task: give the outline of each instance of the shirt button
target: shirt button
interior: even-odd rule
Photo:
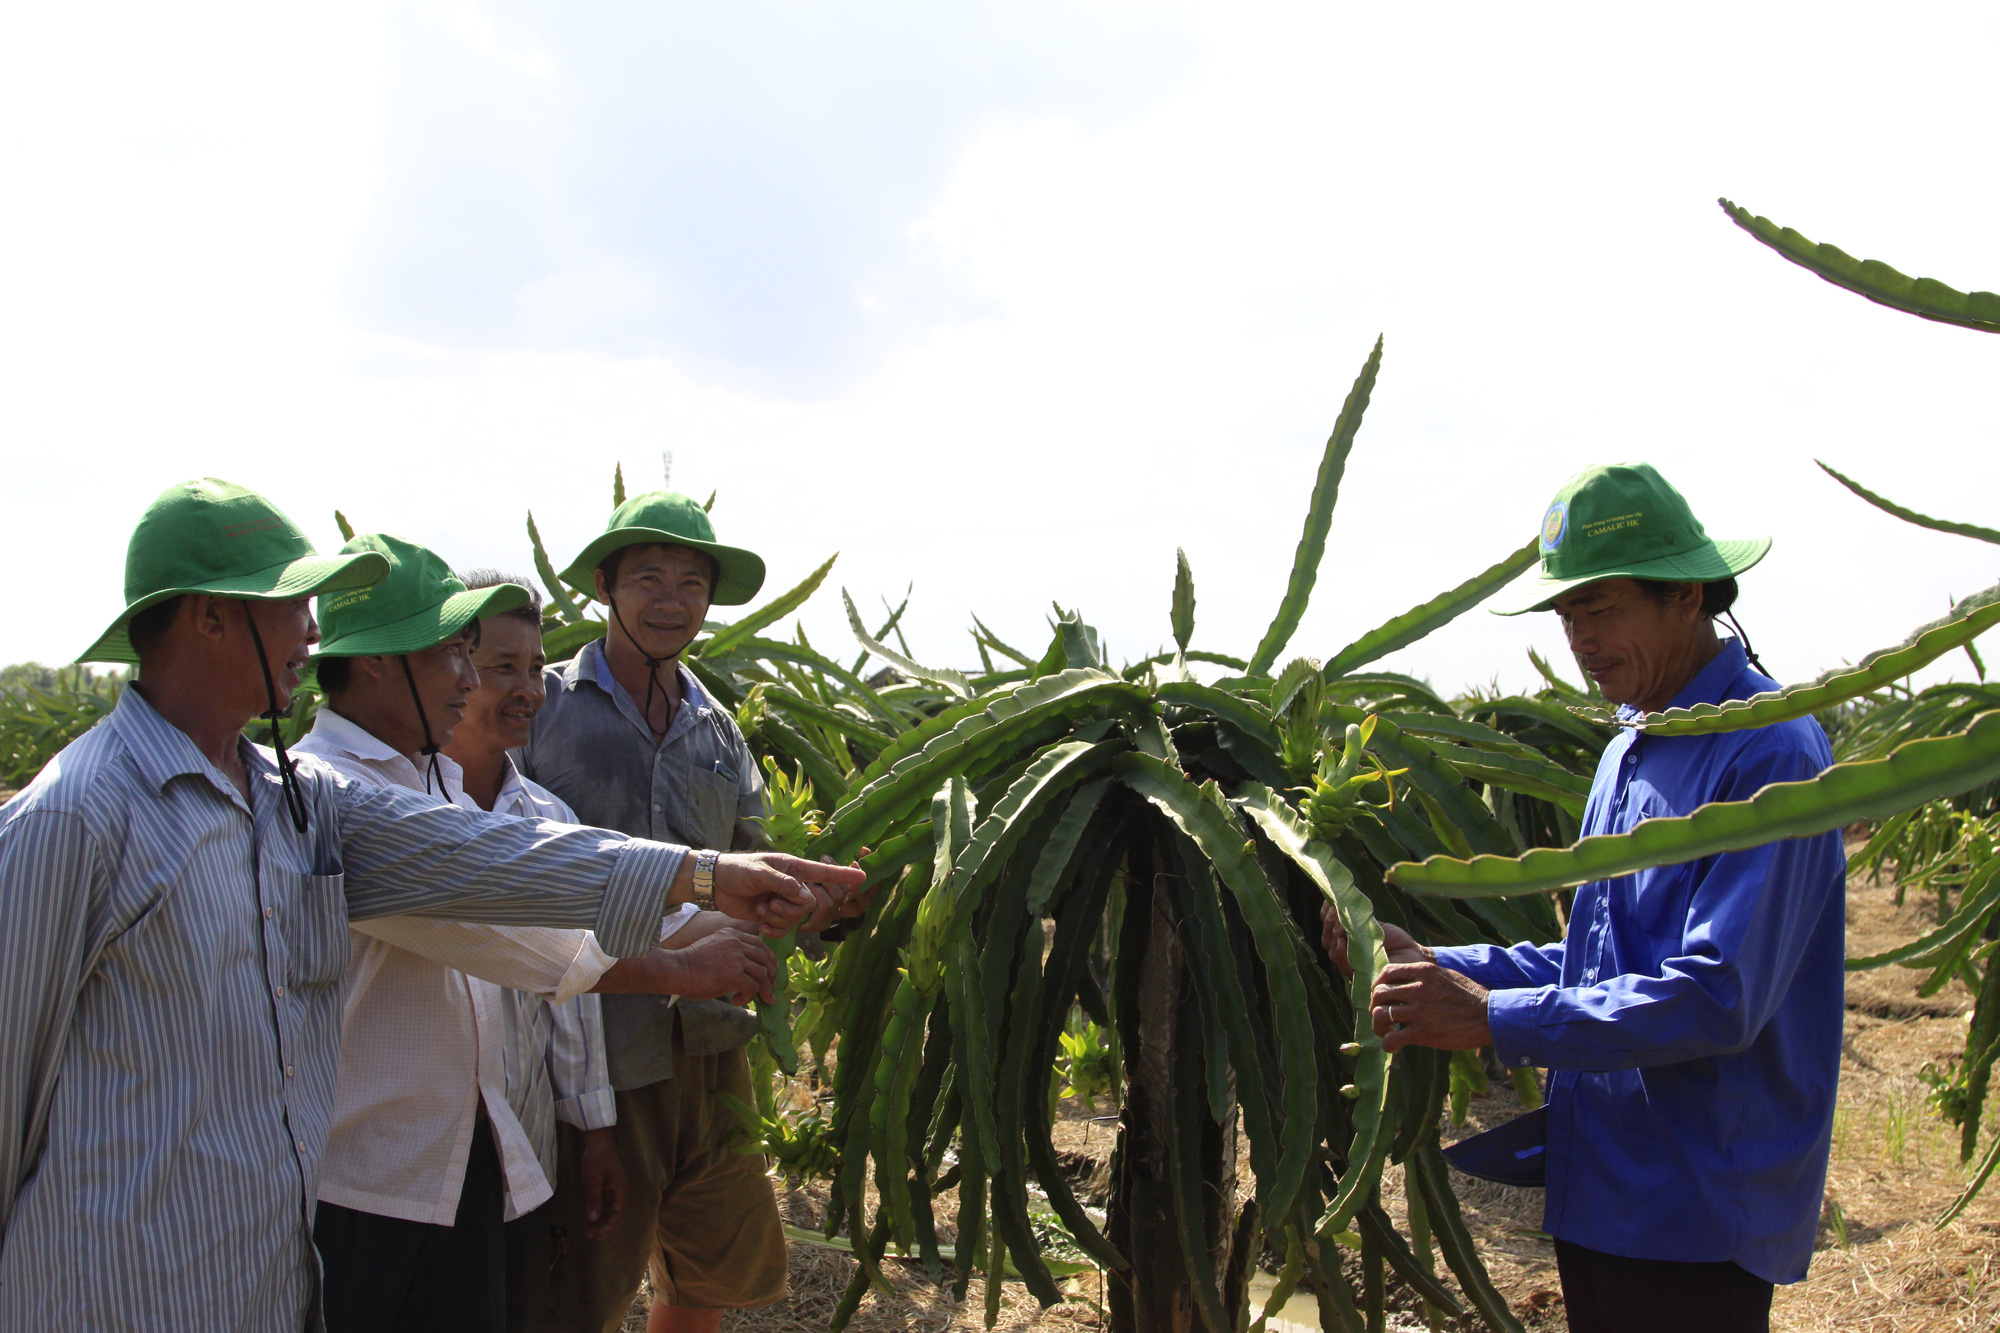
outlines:
[[[306,1146],[302,1140],[298,1140],[295,1145],[298,1152],[302,1154],[306,1153]]]
[[[274,988],[274,994],[276,998],[282,998],[285,992],[283,986],[280,985]]]
[[[289,1078],[294,1076],[295,1072],[294,1067],[290,1065],[287,1065],[284,1070],[285,1076]]]
[[[268,906],[264,908],[263,914],[266,919],[272,919],[274,915],[274,909]]]

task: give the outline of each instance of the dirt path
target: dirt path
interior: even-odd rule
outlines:
[[[1927,1110],[1919,1069],[1962,1049],[1971,997],[1960,982],[1926,1000],[1914,994],[1921,973],[1892,969],[1850,975],[1842,1082],[1819,1250],[1807,1281],[1778,1291],[1772,1327],[1785,1333],[1983,1331],[2000,1328],[2000,1187],[1993,1188],[1942,1232],[1930,1224],[1963,1187],[1956,1130]],[[1551,1245],[1540,1239],[1540,1191],[1511,1190],[1459,1177],[1461,1203],[1495,1279],[1531,1329],[1562,1329],[1563,1319]],[[800,1333],[823,1330],[854,1265],[839,1252],[795,1242],[791,1251],[793,1298],[786,1305],[729,1316],[723,1327],[735,1333]],[[958,1308],[912,1264],[891,1264],[900,1299],[868,1296],[850,1327],[858,1333],[932,1333],[983,1328],[983,1288],[975,1281],[967,1305]],[[1892,887],[1860,879],[1849,885],[1849,953],[1857,956],[1907,941],[1935,923],[1935,903],[1894,906]],[[1098,1329],[1099,1279],[1088,1274],[1068,1284],[1074,1303],[1042,1312],[1018,1283],[1006,1283],[1000,1328]],[[1070,1119],[1058,1127],[1058,1147],[1101,1163],[1110,1154],[1111,1131],[1069,1107]],[[1499,1088],[1475,1104],[1460,1135],[1519,1114],[1512,1090]],[[786,1210],[803,1226],[817,1222],[823,1194],[811,1189],[787,1195]],[[1401,1172],[1392,1168],[1384,1180],[1385,1205],[1401,1219]],[[1398,1329],[1422,1328],[1405,1313],[1392,1323]]]

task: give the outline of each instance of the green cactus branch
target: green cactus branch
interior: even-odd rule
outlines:
[[[1895,517],[1917,526],[2000,545],[2000,531],[1980,526],[1933,518],[1905,508],[1868,489],[1821,461],[1815,460],[1820,468],[1861,499]]]
[[[1793,263],[1800,265],[1829,282],[1885,306],[1935,321],[1991,333],[2000,333],[2000,294],[1982,291],[1962,292],[1931,279],[1909,277],[1879,260],[1858,261],[1831,244],[1815,244],[1793,229],[1752,214],[1723,198],[1717,202],[1737,225]]]
[[[1379,337],[1343,404],[1325,448],[1296,553],[1286,594],[1266,633],[1250,660],[1246,675],[1262,675],[1275,663],[1300,623],[1314,587],[1330,528],[1344,468],[1373,391],[1383,354],[1383,339]]]
[[[1819,833],[1865,819],[1883,818],[1929,800],[1962,792],[2000,778],[2000,709],[1981,714],[1965,733],[1909,741],[1885,758],[1835,765],[1811,780],[1771,784],[1747,800],[1707,804],[1686,816],[1646,820],[1628,833],[1587,837],[1568,849],[1538,848],[1517,857],[1480,856],[1467,860],[1445,856],[1391,866],[1388,881],[1414,894],[1464,898],[1525,894],[1619,876],[1649,867],[1696,860],[1706,856]]]

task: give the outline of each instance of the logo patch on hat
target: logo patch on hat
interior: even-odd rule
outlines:
[[[1566,503],[1559,500],[1553,504],[1545,516],[1541,529],[1541,549],[1546,553],[1553,553],[1559,548],[1567,532],[1568,515]]]

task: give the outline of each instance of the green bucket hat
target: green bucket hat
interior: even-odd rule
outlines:
[[[133,616],[167,599],[188,594],[205,594],[257,600],[282,601],[377,584],[389,568],[380,554],[368,551],[321,557],[298,526],[260,494],[215,478],[200,478],[168,488],[146,509],[127,546],[124,609],[77,661],[134,664],[139,660],[129,641],[128,624]]]
[[[526,588],[509,583],[471,591],[434,552],[420,545],[382,534],[361,534],[349,541],[342,552],[372,555],[385,563],[388,576],[375,586],[338,592],[321,598],[320,619],[323,638],[317,658],[407,654],[424,650],[457,636],[474,620],[528,604],[532,596]]]
[[[1565,484],[1544,516],[1540,537],[1540,571],[1517,582],[1498,597],[1493,612],[1506,616],[1548,609],[1555,598],[1585,584],[1612,577],[1705,582],[1734,577],[1758,563],[1770,549],[1770,537],[1731,541],[1711,540],[1681,495],[1648,463],[1629,463],[1588,467]]]
[[[681,492],[656,491],[633,496],[613,511],[605,531],[588,545],[561,575],[563,580],[582,591],[594,588],[594,571],[612,551],[635,544],[675,544],[706,553],[716,560],[720,570],[710,599],[713,605],[741,605],[755,597],[765,578],[764,561],[750,551],[718,544],[708,515],[699,503]]]

